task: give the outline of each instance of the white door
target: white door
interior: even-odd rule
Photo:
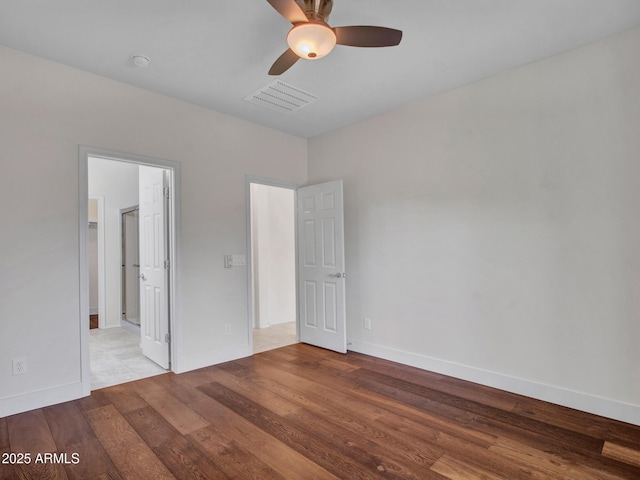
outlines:
[[[143,354],[164,368],[169,369],[168,268],[168,251],[167,230],[168,226],[167,215],[168,198],[167,179],[164,169],[153,167],[139,166],[139,177],[140,281],[140,311],[141,345]]]
[[[342,180],[317,185],[307,186],[297,190],[298,258],[299,321],[300,341],[342,353],[346,353],[346,320],[345,297],[343,191]]]

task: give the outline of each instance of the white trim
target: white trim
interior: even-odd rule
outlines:
[[[183,358],[180,364],[180,369],[174,369],[174,372],[178,374],[222,363],[247,357],[253,355],[253,348],[252,344],[248,344],[199,355],[191,357]]]
[[[246,229],[247,233],[246,240],[247,244],[246,248],[247,254],[247,304],[248,344],[250,351],[249,355],[253,355],[253,337],[254,321],[255,317],[254,312],[254,296],[253,287],[254,283],[253,272],[252,245],[251,246],[252,234],[251,209],[251,183],[290,189],[294,191],[294,219],[297,219],[297,190],[301,185],[290,182],[276,180],[258,176],[246,175]],[[298,247],[297,228],[294,228],[295,234],[295,253],[296,263],[295,267],[296,281],[297,286],[298,270]],[[296,291],[296,340],[299,341],[299,299]]]
[[[625,403],[551,385],[536,382],[427,356],[360,341],[349,340],[349,350],[361,353],[457,378],[567,407],[640,426],[640,406]]]
[[[182,335],[181,322],[177,315],[180,310],[180,282],[179,274],[181,262],[181,241],[180,237],[181,227],[180,207],[181,189],[181,182],[180,163],[178,162],[80,145],[79,150],[79,219],[80,243],[79,247],[80,265],[80,298],[79,303],[81,323],[80,351],[82,396],[90,395],[91,385],[89,339],[89,325],[87,321],[81,321],[88,318],[89,306],[87,246],[88,202],[88,157],[94,157],[117,161],[158,167],[167,169],[171,171],[170,180],[172,193],[170,199],[169,214],[173,224],[173,228],[170,234],[169,256],[172,267],[169,272],[171,289],[169,293],[170,301],[170,317],[171,345],[170,354],[172,371],[179,371],[182,354]]]
[[[65,401],[90,395],[91,385],[89,332],[90,328],[89,321],[90,298],[89,293],[89,271],[87,245],[88,247],[88,238],[88,159],[82,160],[82,149],[79,153],[79,172],[78,176],[79,182],[78,204],[79,234],[79,243],[78,247],[79,257],[79,305],[80,337],[79,353],[80,367],[80,389],[77,393],[77,396],[59,401]],[[33,402],[48,402],[50,397],[57,388],[36,393]],[[30,405],[28,399],[15,405],[19,410],[12,413],[24,412],[37,407]],[[6,402],[12,404],[5,408],[11,409],[14,403],[8,398]],[[98,301],[102,305],[102,298]],[[14,397],[22,399],[24,396]],[[48,404],[57,403],[53,401]],[[6,404],[3,400],[2,405]]]
[[[80,383],[65,385],[43,390],[18,395],[2,399],[0,403],[0,418],[52,405],[77,399],[88,395],[90,393],[84,393],[84,385]],[[85,320],[86,327],[88,330],[88,322]]]

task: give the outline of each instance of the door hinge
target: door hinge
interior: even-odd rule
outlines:
[[[168,333],[166,334],[165,335],[165,341],[166,343],[170,343],[171,339],[170,334]]]
[[[164,261],[164,268],[165,270],[169,270],[170,268],[170,259],[169,261],[168,259]]]
[[[169,187],[164,187],[163,192],[165,197],[168,198],[169,198]]]

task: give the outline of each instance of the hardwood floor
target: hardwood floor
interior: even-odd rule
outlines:
[[[31,465],[0,465],[0,479],[28,478],[121,479],[177,478],[182,479],[366,479],[370,478],[435,479],[640,479],[640,427],[618,422],[355,353],[340,355],[300,343],[239,360],[179,375],[168,374],[94,391],[91,397],[0,419],[0,452],[31,453]],[[36,455],[48,452],[67,453],[67,463],[35,463]]]

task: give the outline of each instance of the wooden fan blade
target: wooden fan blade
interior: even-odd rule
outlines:
[[[394,46],[399,44],[402,38],[402,31],[390,28],[373,26],[346,26],[344,27],[337,27],[333,28],[337,39],[337,44],[358,47],[379,47]]]
[[[286,71],[298,61],[300,57],[294,52],[290,49],[288,49],[275,61],[268,73],[270,75],[280,75]]]
[[[286,19],[293,24],[300,23],[304,23],[309,22],[304,12],[295,0],[267,0],[270,5],[277,11]]]

